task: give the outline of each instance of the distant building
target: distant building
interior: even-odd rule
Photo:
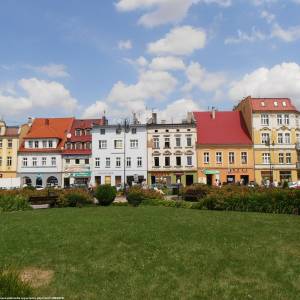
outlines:
[[[149,184],[154,184],[159,183],[168,185],[172,184],[181,183],[184,185],[190,185],[197,182],[197,170],[196,147],[196,127],[191,113],[189,114],[187,120],[181,123],[173,123],[157,122],[157,115],[154,113],[149,121],[147,125],[148,141],[148,180]]]
[[[299,169],[299,161],[298,157],[300,148],[300,136],[299,113],[295,106],[293,105],[291,100],[287,98],[257,98],[247,97],[240,102],[235,109],[243,114],[249,132],[250,132],[254,145],[255,180],[259,183],[271,182],[296,181],[300,178]]]
[[[70,132],[74,119],[72,118],[38,118],[33,120],[33,122],[20,147],[18,154],[18,165],[17,172],[22,181],[22,185],[43,186],[62,186],[62,154],[64,150],[64,145],[67,138],[67,133]]]
[[[69,187],[75,185],[84,185],[88,186],[90,182],[91,176],[91,169],[92,161],[91,163],[92,149],[92,127],[98,125],[102,124],[102,119],[88,119],[80,120],[76,119],[73,123],[72,127],[70,131],[67,135],[63,153],[63,187]]]
[[[213,185],[223,183],[235,183],[239,182],[245,184],[254,180],[253,145],[244,120],[242,114],[237,111],[219,112],[214,109],[210,112],[195,112],[194,115],[197,126],[197,146],[198,168],[198,182]]]
[[[139,124],[136,119],[135,121],[127,126],[122,125],[110,125],[106,122],[101,125],[94,126],[92,132],[92,160],[91,164],[92,168],[92,177],[91,181],[92,185],[109,184],[115,186],[119,186],[125,183],[130,185],[137,183],[141,183],[147,180],[147,136],[146,125]],[[127,130],[123,130],[125,126]]]

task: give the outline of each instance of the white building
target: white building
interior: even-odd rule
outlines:
[[[71,128],[74,118],[52,118],[50,119],[35,119],[31,127],[26,135],[22,144],[18,152],[18,162],[17,173],[18,177],[21,177],[21,183],[34,186],[62,186],[62,154],[67,133]]]
[[[142,125],[135,122],[137,124],[130,124],[124,132],[124,126],[114,125],[110,125],[94,126],[92,132],[92,177],[91,181],[92,185],[109,184],[116,186],[123,184],[125,179],[127,184],[132,185],[133,182],[140,183],[147,180],[147,134],[146,125]]]

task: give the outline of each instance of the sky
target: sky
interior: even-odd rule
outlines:
[[[300,0],[85,0],[21,0],[0,0],[0,117],[12,125],[24,122],[30,117],[58,117],[75,116],[79,118],[98,118],[104,114],[115,123],[135,113],[144,121],[152,111],[158,112],[160,119],[181,120],[187,111],[206,110],[214,106],[220,110],[231,110],[236,103],[246,96],[261,97],[290,97],[300,109]]]

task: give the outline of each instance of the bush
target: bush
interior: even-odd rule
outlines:
[[[194,184],[183,189],[182,194],[184,200],[187,201],[196,202],[200,200],[206,196],[212,189],[212,188],[206,185],[202,184]]]
[[[139,206],[145,198],[141,190],[133,189],[131,191],[130,189],[128,193],[127,194],[127,200],[129,204],[135,207]]]
[[[70,190],[63,190],[59,193],[58,198],[58,203],[57,203],[59,207],[82,207],[82,206],[93,202],[93,198],[91,194],[90,194],[86,191],[82,189],[72,189]]]
[[[20,278],[18,273],[10,271],[4,271],[0,270],[0,297],[15,297],[13,298],[20,297],[32,297],[33,295],[33,291],[29,284],[22,282]]]
[[[95,194],[95,196],[98,201],[100,205],[104,206],[108,206],[115,200],[117,192],[116,193],[116,188],[109,185],[101,185],[96,189]]]
[[[28,198],[20,195],[12,195],[6,194],[8,195],[3,194],[5,195],[0,195],[0,211],[6,212],[17,211],[21,211],[28,210],[32,209],[28,201]]]

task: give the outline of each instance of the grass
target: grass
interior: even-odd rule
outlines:
[[[52,281],[37,288],[35,293],[39,296],[63,296],[67,299],[248,299],[299,299],[300,291],[300,218],[296,216],[229,212],[216,212],[157,207],[101,207],[97,208],[54,209],[0,214],[0,266],[21,270],[25,268],[38,268],[55,272]]]

